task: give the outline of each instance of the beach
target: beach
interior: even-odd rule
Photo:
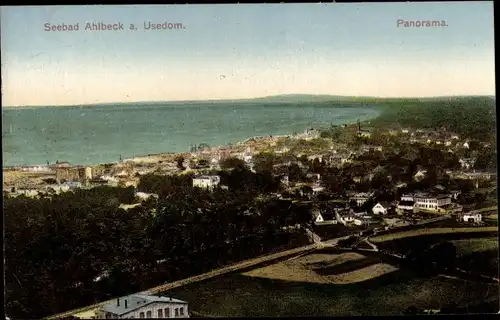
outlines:
[[[66,161],[74,165],[92,165],[102,163],[114,163],[148,154],[160,155],[189,152],[192,145],[206,144],[210,147],[234,144],[255,136],[272,136],[303,132],[310,127],[318,128],[334,124],[367,120],[378,116],[379,112],[376,108],[363,106],[333,107],[329,105],[309,103],[268,105],[264,103],[244,104],[232,103],[188,104],[152,104],[115,104],[91,107],[54,107],[18,109],[3,109],[3,167],[25,165],[29,166]]]

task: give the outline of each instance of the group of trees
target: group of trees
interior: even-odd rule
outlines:
[[[468,138],[495,143],[496,121],[496,101],[488,97],[454,97],[456,98],[427,100],[410,100],[403,104],[396,101],[392,103],[387,103],[387,107],[383,109],[381,115],[376,119],[373,122],[380,126],[398,124],[405,126],[416,128],[423,128],[432,129],[445,127],[449,131],[457,133]]]
[[[159,194],[158,199],[153,198],[128,210],[120,209],[120,203],[136,203],[134,188],[101,187],[39,198],[17,197],[4,197],[5,229],[5,258],[6,312],[12,318],[37,318],[90,304],[120,295],[140,291],[161,283],[184,278],[210,270],[222,265],[295,245],[306,244],[307,238],[300,233],[281,232],[283,226],[310,223],[309,208],[286,201],[273,200],[256,196],[276,189],[278,184],[271,174],[252,172],[244,168],[236,168],[221,175],[222,183],[229,187],[211,191],[192,187],[191,175],[159,176],[153,174],[142,176],[137,190]]]

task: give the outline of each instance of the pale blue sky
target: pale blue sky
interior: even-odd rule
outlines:
[[[492,2],[441,3],[302,4],[285,4],[101,6],[3,7],[1,14],[3,105],[52,105],[126,101],[242,98],[291,93],[392,96],[428,96],[462,94],[494,94],[494,26]],[[445,20],[448,26],[441,28],[397,28],[397,19],[412,20]],[[101,22],[109,23],[122,22],[126,31],[84,31],[85,22]],[[144,21],[184,23],[184,30],[144,31]],[[44,23],[59,24],[79,24],[80,30],[75,32],[44,32]],[[137,25],[138,31],[127,30],[130,23]]]

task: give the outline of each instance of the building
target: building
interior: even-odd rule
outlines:
[[[194,178],[193,179],[193,187],[208,188],[213,188],[218,185],[219,185],[220,181],[220,177],[215,175],[213,176],[198,176]]]
[[[55,169],[56,175],[56,179],[58,182],[65,181],[80,181],[85,180],[86,174],[86,168],[84,167],[56,167]]]
[[[469,169],[473,168],[473,167],[475,163],[475,159],[473,158],[462,158],[458,160],[460,164],[463,169]]]
[[[390,227],[401,227],[409,225],[410,223],[409,221],[397,218],[383,218],[385,224]]]
[[[310,187],[312,187],[313,194],[315,195],[325,190],[325,188],[319,184],[314,184]]]
[[[85,179],[87,180],[91,180],[93,178],[92,173],[92,168],[90,167],[85,167]]]
[[[308,173],[306,176],[307,179],[311,179],[314,182],[316,182],[320,180],[321,178],[320,174],[314,173]]]
[[[371,136],[371,132],[369,130],[365,130],[361,128],[361,124],[359,120],[358,120],[357,124],[358,124],[357,136],[361,138],[370,138]]]
[[[368,226],[375,223],[375,222],[371,217],[367,216],[357,216],[359,217],[355,217],[353,221],[353,224],[359,226]]]
[[[356,219],[357,217],[352,213],[348,213],[346,214],[341,216],[341,220],[340,221],[345,224],[349,223],[353,223]]]
[[[414,201],[414,194],[403,194],[400,199],[400,201]]]
[[[46,166],[38,165],[40,166],[36,166],[20,167],[21,171],[36,172],[44,172],[49,173],[53,171],[50,167]]]
[[[69,190],[73,190],[78,189],[83,187],[82,183],[78,181],[68,181],[60,185],[63,187],[67,187]]]
[[[351,201],[355,201],[357,205],[357,206],[361,206],[373,196],[373,193],[358,193],[353,195],[348,199]]]
[[[459,218],[461,222],[462,221],[470,223],[478,223],[482,221],[482,215],[483,214],[472,211],[473,212],[470,212],[459,214]]]
[[[288,175],[284,175],[281,179],[282,180],[280,180],[282,184],[288,186],[289,184],[289,177]]]
[[[39,196],[41,192],[38,189],[34,188],[17,188],[14,194],[15,195],[23,195],[27,197],[35,197]]]
[[[116,302],[112,302],[105,305],[96,312],[96,317],[99,319],[121,319],[144,318],[157,318],[161,319],[172,318],[189,318],[188,309],[188,303],[184,301],[176,299],[151,295],[134,294],[126,297],[116,299]]]
[[[322,212],[318,211],[314,213],[313,212],[314,219],[314,223],[317,225],[336,224],[338,223],[335,213],[331,212],[326,212],[320,213]]]
[[[373,214],[377,215],[382,214],[382,215],[386,215],[391,207],[389,203],[385,202],[380,202],[376,204],[372,209]]]
[[[459,190],[451,190],[450,192],[450,196],[453,200],[457,200],[461,193],[461,191]]]
[[[157,198],[158,198],[158,195],[153,193],[137,192],[136,191],[135,196],[138,198],[142,201],[142,200],[146,200],[152,197]]]
[[[399,214],[408,213],[413,213],[415,204],[414,200],[413,195],[403,195],[398,203],[397,207],[397,211]]]
[[[426,193],[422,193],[414,195],[415,209],[422,209],[432,211],[439,211],[447,206],[451,205],[451,197],[448,195],[434,195]]]
[[[219,148],[221,149],[217,150],[217,160],[220,161],[221,161],[230,157],[231,155],[231,149],[229,148]]]

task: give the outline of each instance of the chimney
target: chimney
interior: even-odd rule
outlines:
[[[127,307],[127,300],[124,301],[125,305],[125,310]]]
[[[121,299],[117,298],[117,306],[120,306],[120,300]]]
[[[170,296],[169,300],[172,301],[172,298]]]

